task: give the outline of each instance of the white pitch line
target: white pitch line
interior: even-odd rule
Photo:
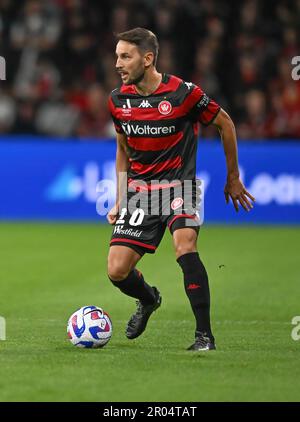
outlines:
[[[291,325],[290,321],[276,321],[254,320],[246,321],[236,320],[225,320],[221,321],[211,321],[215,324],[224,324],[247,325],[256,325],[260,324],[267,325]],[[6,319],[9,321],[31,321],[53,323],[61,323],[64,321],[61,319],[48,319],[26,318],[13,318],[7,317]],[[191,320],[184,320],[180,319],[179,321],[173,320],[164,320],[163,322],[167,324],[174,324],[178,325],[183,324],[187,324],[191,323]],[[116,323],[124,323],[124,320],[115,320]],[[66,322],[67,324],[67,319]]]

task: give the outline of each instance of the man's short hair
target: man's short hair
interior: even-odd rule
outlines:
[[[138,27],[124,32],[119,33],[115,35],[117,41],[125,41],[136,45],[140,51],[144,53],[150,51],[152,52],[154,56],[153,65],[156,66],[157,59],[158,55],[159,47],[158,41],[156,35],[148,29]]]

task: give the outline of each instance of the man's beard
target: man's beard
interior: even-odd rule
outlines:
[[[132,85],[130,84],[136,85],[142,81],[144,77],[145,73],[145,70],[143,70],[141,74],[135,78],[133,79],[127,80],[129,81],[125,84],[128,85]]]

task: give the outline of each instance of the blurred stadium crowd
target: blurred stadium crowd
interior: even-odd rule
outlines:
[[[0,55],[5,57],[7,80],[0,82],[0,133],[27,134],[44,134],[62,137],[73,136],[84,138],[113,137],[113,129],[107,109],[107,94],[121,83],[114,69],[115,63],[115,43],[113,33],[127,30],[136,26],[148,27],[158,35],[160,46],[158,70],[178,75],[199,85],[228,111],[235,122],[240,139],[291,138],[300,138],[300,81],[294,81],[291,76],[293,56],[299,56],[300,0],[276,0],[268,1],[246,0],[25,0],[0,0]],[[204,137],[215,137],[216,133],[213,127],[204,129]]]

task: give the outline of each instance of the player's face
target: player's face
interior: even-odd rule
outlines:
[[[119,41],[116,47],[116,55],[117,59],[116,64],[116,68],[121,77],[122,81],[126,85],[134,84],[142,80],[145,72],[145,67],[144,58],[141,54],[136,45],[130,43],[125,41]]]

